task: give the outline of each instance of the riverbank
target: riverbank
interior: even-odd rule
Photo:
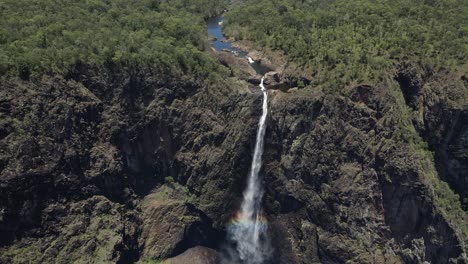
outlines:
[[[257,86],[265,75],[265,85],[267,89],[287,91],[291,88],[299,86],[301,88],[306,84],[310,83],[310,80],[306,78],[304,73],[296,70],[298,67],[288,61],[287,56],[281,52],[269,50],[260,50],[254,49],[252,43],[248,41],[237,41],[224,35],[222,28],[223,19],[221,15],[212,18],[206,22],[211,47],[210,54],[231,71],[231,76],[235,77]]]

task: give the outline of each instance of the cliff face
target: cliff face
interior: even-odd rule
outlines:
[[[255,132],[254,99],[247,86],[228,80],[217,87],[203,88],[198,84],[187,81],[157,78],[148,70],[142,70],[137,74],[129,70],[109,69],[91,69],[83,67],[66,79],[57,75],[34,82],[11,80],[1,81],[2,109],[0,221],[2,253],[0,262],[4,263],[33,261],[66,263],[77,260],[88,262],[130,262],[142,257],[167,258],[199,244],[213,247],[224,238],[220,233],[242,188],[242,178],[249,166],[250,134]]]
[[[447,72],[439,73],[434,73],[417,65],[403,64],[396,79],[399,83],[407,103],[415,113],[413,120],[415,127],[435,154],[435,163],[439,176],[450,185],[459,196],[465,210],[467,210],[468,202],[468,166],[468,129],[467,125],[468,119],[468,81],[466,77]]]
[[[463,211],[451,212],[441,205],[447,199],[456,204],[458,197],[452,195],[445,185],[439,186],[436,169],[426,150],[418,146],[416,134],[396,81],[373,87],[364,85],[350,88],[345,96],[326,95],[318,91],[301,90],[291,94],[278,93],[272,101],[272,113],[267,147],[265,171],[270,196],[280,203],[272,206],[280,213],[274,224],[279,233],[277,237],[280,241],[284,234],[288,234],[275,252],[288,264],[293,259],[313,263],[319,260],[326,263],[340,263],[352,260],[358,263],[417,263],[426,260],[432,263],[445,263],[449,261],[466,261],[463,256],[466,234],[457,230],[466,230],[466,215]],[[462,221],[454,221],[453,217],[462,217]]]
[[[127,263],[175,257],[190,249],[179,258],[203,252],[215,263],[218,259],[213,251],[198,246],[219,250],[224,240],[224,228],[232,213],[238,208],[251,160],[260,109],[261,92],[234,77],[209,85],[160,76],[147,69],[133,70],[79,67],[67,77],[51,76],[38,81],[3,80],[1,84],[0,165],[0,263],[68,263],[74,261],[89,263]],[[272,91],[262,174],[266,188],[264,205],[269,218],[276,263],[340,263],[349,260],[359,263],[415,263],[426,260],[432,263],[463,262],[466,240],[466,212],[448,207],[459,201],[439,178],[448,181],[462,198],[466,198],[466,124],[466,110],[460,103],[467,90],[465,79],[450,77],[451,85],[442,87],[443,75],[428,79],[414,92],[403,76],[413,82],[418,79],[403,72],[401,77],[375,86],[363,85],[348,88],[341,94],[330,94],[317,89],[308,88],[288,92]],[[436,153],[433,160],[430,149]]]

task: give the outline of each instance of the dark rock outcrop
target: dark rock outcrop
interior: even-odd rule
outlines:
[[[244,58],[239,57],[234,55],[229,52],[213,52],[212,55],[216,57],[220,63],[226,67],[231,71],[231,75],[233,76],[237,76],[239,78],[243,80],[247,80],[256,74],[255,70],[251,67],[249,65],[248,61]]]
[[[292,87],[290,83],[285,80],[284,79],[279,72],[269,72],[265,74],[264,84],[267,89],[278,90],[285,92],[290,88]]]
[[[1,142],[0,213],[1,263],[29,262],[39,260],[43,263],[66,263],[94,259],[100,263],[129,263],[145,257],[171,257],[197,245],[213,246],[223,239],[222,230],[241,191],[244,177],[249,167],[250,138],[255,132],[253,111],[257,106],[246,84],[228,80],[218,87],[204,88],[196,83],[155,76],[149,69],[91,68],[79,66],[65,79],[59,76],[45,78],[40,81],[23,82],[15,80],[5,80],[1,82],[2,118],[6,124]],[[151,200],[152,194],[171,185],[183,184],[183,193],[189,194],[191,202],[178,197],[174,202]],[[106,213],[99,214],[93,207],[98,196],[105,203]],[[169,228],[172,232],[156,234],[152,227]],[[19,257],[20,252],[29,252]]]
[[[51,76],[27,82],[11,79],[0,80],[0,263],[40,262],[45,263],[133,263],[137,261],[169,259],[173,263],[218,263],[226,224],[239,205],[250,165],[262,93],[250,89],[248,84],[233,77],[210,85],[160,75],[149,69],[96,68],[79,65],[67,76]],[[415,263],[427,261],[433,263],[466,263],[466,212],[460,209],[459,200],[444,181],[448,182],[464,199],[466,172],[466,110],[460,103],[466,94],[466,81],[443,73],[429,75],[416,68],[401,73],[397,80],[378,84],[349,87],[338,93],[328,93],[318,88],[295,89],[286,93],[279,90],[270,91],[270,107],[262,172],[265,188],[264,204],[274,249],[273,263]],[[287,82],[281,74],[267,77],[268,84]],[[451,87],[445,98],[440,87]]]
[[[186,251],[182,254],[172,258],[166,260],[161,264],[189,264],[187,263],[194,264],[216,264],[220,262],[220,258],[218,253],[212,249],[200,246],[196,246],[198,247],[191,248]]]
[[[306,263],[313,263],[318,259],[326,263],[341,263],[352,259],[359,263],[393,263],[427,261],[434,263],[446,263],[450,261],[465,261],[466,215],[463,211],[445,211],[448,207],[439,207],[447,199],[453,199],[453,194],[433,194],[447,191],[433,175],[437,173],[434,166],[426,156],[404,137],[419,137],[413,131],[401,136],[401,119],[407,117],[404,123],[411,125],[411,120],[407,114],[396,85],[390,83],[382,86],[358,86],[347,91],[348,96],[331,96],[310,89],[300,90],[290,94],[276,93],[271,103],[271,116],[267,134],[265,157],[265,181],[268,187],[267,197],[277,203],[267,203],[270,211],[278,213],[272,218],[287,222],[300,221],[308,227],[310,235],[291,231],[288,225],[274,225],[274,233],[281,232],[289,234],[281,243],[283,236],[274,234],[275,241],[281,245],[283,263],[298,263],[297,257],[303,254],[310,254]],[[300,242],[308,236],[313,236],[309,247],[302,247]],[[292,230],[301,230],[301,226]],[[458,220],[456,214],[461,214]]]
[[[414,111],[413,123],[421,136],[426,142],[435,155],[435,164],[440,178],[448,183],[459,195],[465,211],[468,207],[468,161],[468,84],[463,76],[457,76],[457,74],[445,72],[434,72],[419,65],[406,62],[402,64],[396,78],[405,97],[405,101]]]

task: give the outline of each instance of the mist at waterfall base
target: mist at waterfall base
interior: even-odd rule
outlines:
[[[256,143],[250,171],[247,181],[247,186],[243,194],[243,199],[240,210],[236,213],[227,227],[227,244],[224,251],[225,251],[222,262],[224,264],[261,264],[266,262],[272,254],[272,248],[267,234],[268,226],[267,220],[262,211],[261,205],[263,194],[262,183],[259,174],[262,164],[262,156],[263,152],[264,138],[266,127],[265,123],[268,112],[268,94],[263,84],[263,77],[260,86],[263,94],[262,111],[262,115],[260,119],[256,139]]]

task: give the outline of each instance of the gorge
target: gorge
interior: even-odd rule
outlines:
[[[227,6],[227,1],[190,0],[152,1],[51,1],[29,2],[3,0],[0,11],[0,55],[0,263],[97,263],[188,264],[379,263],[467,263],[468,239],[466,181],[468,158],[468,73],[465,68],[464,29],[467,8],[462,1],[338,1],[249,0],[237,1],[224,13],[223,28],[230,42],[218,35],[216,39],[223,48],[211,49],[210,25],[222,35],[219,15]]]

